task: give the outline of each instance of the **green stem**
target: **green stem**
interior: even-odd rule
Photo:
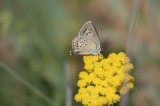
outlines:
[[[42,98],[48,103],[52,105],[54,105],[52,100],[50,99],[40,91],[32,85],[27,81],[24,79],[13,70],[1,61],[0,62],[0,66],[4,69],[11,75],[21,83],[30,89],[34,92],[39,96]]]

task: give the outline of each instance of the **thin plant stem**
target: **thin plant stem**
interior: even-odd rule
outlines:
[[[127,54],[130,58],[132,60],[133,55],[132,54],[132,50],[135,39],[136,31],[137,21],[139,8],[140,6],[141,0],[132,0],[133,7],[133,11],[132,11],[130,24],[129,28],[129,32],[127,42],[126,52]],[[120,106],[129,106],[129,91],[127,94],[123,95],[122,95],[121,99]]]
[[[71,74],[69,68],[69,66],[68,62],[65,62],[64,67],[65,72],[66,84],[66,88],[65,92],[66,90],[66,95],[65,106],[72,106],[72,92],[71,79]]]
[[[40,91],[31,84],[26,80],[16,73],[15,70],[12,69],[5,64],[1,61],[0,62],[0,66],[5,70],[12,76],[16,79],[21,83],[26,86],[26,87],[30,89],[35,93],[42,98],[48,103],[54,106],[54,104],[53,100],[50,99]]]

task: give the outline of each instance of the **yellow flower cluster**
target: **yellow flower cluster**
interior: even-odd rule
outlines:
[[[75,95],[75,99],[77,102],[81,102],[86,106],[97,106],[110,105],[119,101],[120,101],[120,95],[126,93],[128,90],[133,88],[133,82],[134,78],[130,75],[129,76],[129,72],[132,68],[133,70],[133,66],[130,62],[130,59],[127,57],[125,53],[121,52],[118,54],[112,53],[107,57],[109,58],[104,58],[102,54],[95,56],[84,56],[83,59],[85,65],[84,67],[85,71],[80,72],[79,77],[78,85],[79,87],[78,93]]]

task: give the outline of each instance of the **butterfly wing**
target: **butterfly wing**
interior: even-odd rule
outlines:
[[[72,46],[73,50],[76,55],[83,55],[92,54],[92,53],[96,48],[96,44],[91,40],[84,37],[75,37],[72,42]]]
[[[75,54],[80,55],[93,54],[93,55],[97,54],[101,51],[99,37],[98,39],[98,34],[94,26],[91,21],[89,21],[85,23],[82,27],[79,32],[79,35],[72,40],[72,47]]]
[[[78,37],[81,38],[79,37],[84,37],[89,39],[93,41],[95,43],[96,47],[96,49],[100,49],[100,43],[98,34],[96,30],[96,29],[91,21],[89,21],[85,23],[80,30]]]

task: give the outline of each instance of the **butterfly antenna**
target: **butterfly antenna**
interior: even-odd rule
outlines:
[[[73,51],[72,49],[70,52],[70,55],[72,55]]]

